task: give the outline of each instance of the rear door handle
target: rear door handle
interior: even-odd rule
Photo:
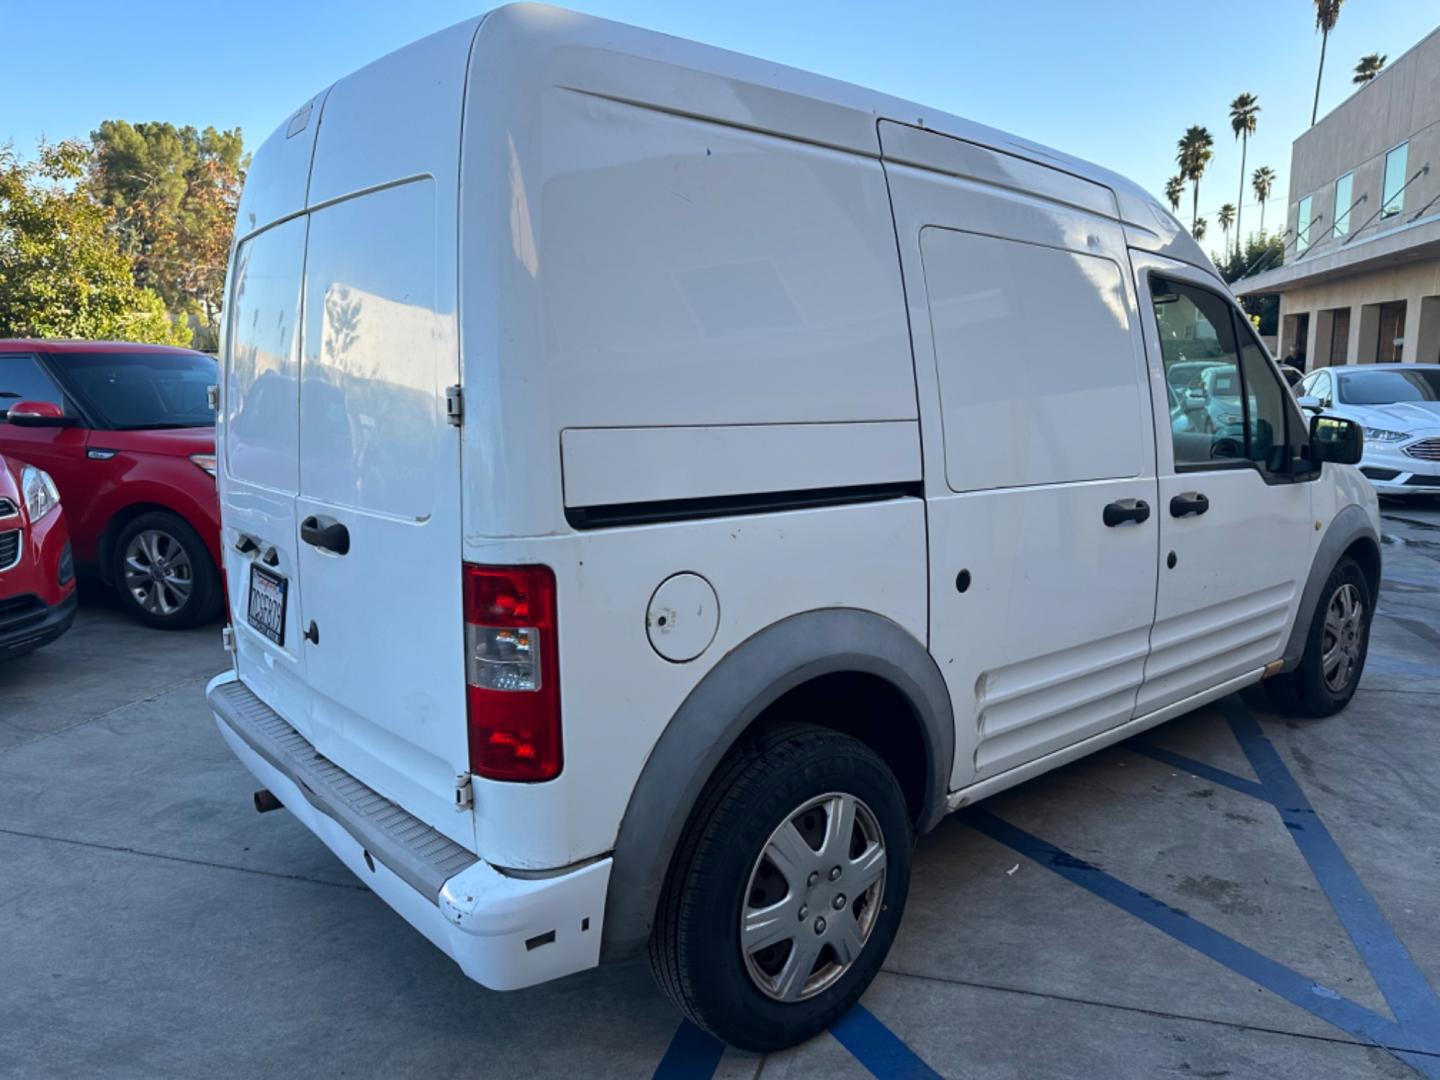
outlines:
[[[332,520],[311,516],[303,520],[300,527],[300,537],[302,541],[313,546],[342,556],[348,553],[350,546],[349,530],[342,524]]]
[[[1202,515],[1207,512],[1209,505],[1207,496],[1202,493],[1191,491],[1175,495],[1170,501],[1169,508],[1172,516],[1177,518]]]
[[[1138,499],[1121,499],[1106,505],[1103,514],[1104,524],[1108,527],[1116,527],[1127,522],[1142,523],[1150,517],[1150,507],[1146,501]]]

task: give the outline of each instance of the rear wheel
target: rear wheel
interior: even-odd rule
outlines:
[[[662,988],[696,1024],[740,1048],[764,1052],[794,1045],[828,1027],[859,998],[878,970],[893,940],[908,890],[912,834],[904,796],[887,766],[865,745],[843,734],[804,725],[784,725],[743,746],[728,758],[706,790],[679,845],[661,900],[651,944],[651,965]]]
[[[1370,625],[1373,617],[1373,601],[1369,584],[1358,563],[1347,557],[1340,560],[1327,580],[1312,620],[1300,665],[1295,670],[1277,678],[1274,696],[1286,711],[1317,717],[1329,716],[1343,709],[1353,696],[1362,673],[1368,651]]]
[[[124,527],[114,543],[111,572],[125,610],[152,627],[163,629],[185,629],[209,620],[218,613],[222,599],[218,573],[201,538],[188,524],[175,515],[160,510],[140,515]]]

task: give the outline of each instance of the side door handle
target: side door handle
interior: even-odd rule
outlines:
[[[313,546],[342,556],[348,553],[350,546],[349,530],[342,524],[332,520],[311,516],[303,520],[300,527],[300,537],[302,541]]]
[[[1177,518],[1202,515],[1207,512],[1209,505],[1208,497],[1202,493],[1191,491],[1175,495],[1170,501],[1169,508],[1172,516]]]
[[[1146,501],[1138,499],[1121,499],[1106,505],[1103,514],[1104,524],[1108,527],[1116,527],[1128,522],[1141,523],[1147,520],[1150,515],[1150,507]]]

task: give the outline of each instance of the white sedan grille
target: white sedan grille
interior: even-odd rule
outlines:
[[[1409,456],[1426,461],[1440,461],[1440,438],[1428,438],[1405,447],[1403,452]]]

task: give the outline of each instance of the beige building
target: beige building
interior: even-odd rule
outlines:
[[[1411,361],[1440,363],[1440,32],[1438,28],[1293,142],[1284,263],[1233,283],[1238,296],[1280,293],[1279,358],[1301,349],[1306,371],[1329,364]]]

